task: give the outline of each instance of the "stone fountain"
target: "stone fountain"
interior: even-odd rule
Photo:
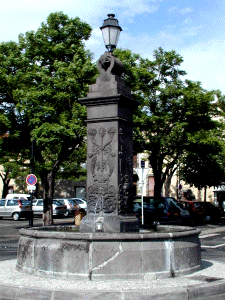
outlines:
[[[83,218],[79,229],[75,226],[59,226],[28,228],[20,230],[20,235],[17,262],[17,270],[32,274],[40,274],[52,276],[73,277],[79,279],[95,280],[100,279],[143,279],[178,276],[196,271],[201,268],[200,244],[198,235],[200,231],[194,228],[178,226],[159,226],[155,232],[139,230],[139,222],[132,212],[133,199],[132,195],[133,181],[133,137],[132,118],[134,109],[139,105],[131,98],[131,91],[125,84],[121,77],[124,65],[109,52],[105,52],[98,61],[98,67],[100,74],[95,84],[91,85],[87,97],[79,100],[87,107],[87,202],[88,206],[87,215]]]

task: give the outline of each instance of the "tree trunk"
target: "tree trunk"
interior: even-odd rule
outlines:
[[[6,198],[6,196],[8,193],[10,179],[8,178],[4,178],[3,181],[3,187],[2,198]]]
[[[53,225],[53,208],[52,208],[54,192],[54,187],[55,175],[53,171],[50,171],[45,178],[44,185],[43,197],[44,201],[43,216],[43,225]]]
[[[204,189],[204,202],[206,202],[207,190],[207,186],[205,186]]]
[[[162,191],[162,185],[161,181],[156,183],[155,182],[154,191],[154,197],[161,197]]]
[[[169,168],[169,169],[166,176],[165,185],[165,196],[168,197],[169,197],[171,193],[171,188],[170,190],[172,179],[174,174],[177,169],[177,167],[172,167],[174,168]]]
[[[170,196],[171,190],[170,189],[172,177],[169,175],[168,175],[166,180],[165,183],[165,196],[168,197]]]
[[[150,163],[152,167],[154,176],[155,183],[154,188],[154,197],[160,197],[162,192],[162,188],[163,184],[162,179],[162,166],[161,161],[159,162],[156,158],[152,157],[150,159]]]
[[[155,184],[154,187],[154,197],[160,197],[162,193],[162,188],[163,184],[161,178],[161,172],[159,171],[155,172],[154,173]]]

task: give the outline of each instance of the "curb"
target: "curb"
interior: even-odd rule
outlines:
[[[90,291],[79,290],[81,291],[57,290],[53,289],[43,290],[36,288],[32,288],[20,286],[18,287],[7,285],[0,285],[0,300],[11,300],[63,300],[61,299],[74,300],[78,299],[81,300],[92,300],[96,299],[109,300],[137,300],[135,299],[149,300],[204,300],[225,299],[225,281],[221,282],[201,285],[195,287],[192,286],[184,288],[174,288],[174,290],[170,292],[165,292],[165,289],[162,287],[164,290],[162,293],[153,289],[138,290],[132,291],[125,290],[117,291],[106,290]]]
[[[205,284],[198,287],[192,287],[188,288],[188,296],[189,296],[188,300],[202,299],[213,300],[215,299],[215,296],[219,296],[222,297],[222,296],[224,297],[220,299],[225,299],[225,281],[221,282],[219,282],[213,283],[209,285],[205,285]]]

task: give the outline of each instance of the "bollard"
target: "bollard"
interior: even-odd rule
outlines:
[[[82,215],[79,209],[78,208],[75,212],[75,225],[78,226],[80,225],[82,219]]]

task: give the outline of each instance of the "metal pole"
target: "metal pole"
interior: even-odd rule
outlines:
[[[30,196],[31,196],[30,199],[30,211],[29,226],[32,227],[33,227],[33,212],[32,208],[33,196],[33,191],[31,191]]]
[[[33,212],[32,208],[33,196],[33,190],[31,190],[30,193],[30,209],[29,224],[30,227],[33,227]],[[31,154],[31,173],[34,174],[34,146],[35,142],[33,139],[32,143]]]
[[[143,200],[143,178],[144,168],[142,168],[142,226],[144,223],[144,213]]]
[[[142,225],[144,225],[144,211],[143,200],[143,196],[144,182],[144,175],[145,161],[141,161],[142,175],[142,190],[141,188],[142,192],[141,198],[142,206]]]

